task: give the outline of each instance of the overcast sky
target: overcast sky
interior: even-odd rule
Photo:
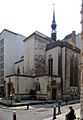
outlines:
[[[81,8],[81,0],[0,0],[0,33],[3,29],[7,29],[12,31],[23,35],[27,37],[32,33],[37,30],[38,31],[50,37],[51,33],[51,26],[53,14],[53,4],[55,4],[55,17],[57,25],[57,39],[63,39],[65,36],[66,35],[70,33],[74,30],[78,33],[81,31],[81,24],[80,26],[81,16],[80,12]]]

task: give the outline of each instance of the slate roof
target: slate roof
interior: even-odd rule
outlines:
[[[69,34],[64,37],[64,39],[68,39],[72,37],[72,33]]]
[[[75,46],[74,46],[69,43],[65,41],[56,41],[52,43],[46,45],[46,51],[58,46],[62,48],[65,47],[73,50],[74,51],[78,52],[79,53],[80,53],[80,49]]]

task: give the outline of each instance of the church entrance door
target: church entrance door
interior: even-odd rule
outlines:
[[[56,100],[56,88],[52,88],[52,100]]]

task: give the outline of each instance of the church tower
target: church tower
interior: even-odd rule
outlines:
[[[53,4],[53,19],[51,27],[52,28],[51,39],[54,39],[52,40],[56,41],[56,28],[57,24],[56,26],[55,15],[55,4]]]
[[[81,110],[80,115],[81,113],[81,119],[83,119],[83,0],[82,1],[82,6],[81,4],[82,9],[81,7],[81,12],[80,12],[82,17],[80,18],[82,18],[81,22],[80,22],[82,27],[81,28],[81,55],[80,53],[81,57],[81,66],[80,64],[81,74],[80,87],[80,102]]]

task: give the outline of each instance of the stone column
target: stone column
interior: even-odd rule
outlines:
[[[80,64],[81,74],[80,87],[80,105],[81,109],[80,114],[81,119],[83,119],[83,0],[82,1],[82,6],[81,4],[82,9],[81,7],[81,13],[80,11],[82,18],[81,16],[82,19],[80,23],[81,23],[81,54],[80,52],[81,60],[81,66]]]

